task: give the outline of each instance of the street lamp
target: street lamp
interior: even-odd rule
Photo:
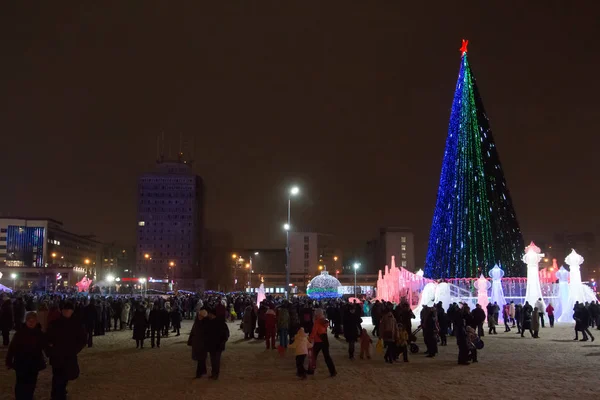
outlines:
[[[106,278],[107,282],[109,282],[109,296],[111,293],[111,284],[115,281],[115,277],[113,275],[109,274]]]
[[[53,252],[54,253],[51,253],[52,262],[53,266],[55,264],[55,260],[57,256],[57,253]]]
[[[291,224],[291,197],[299,194],[300,190],[297,186],[290,187],[288,198],[288,203],[287,224],[284,225],[284,229],[286,230],[286,293],[288,300],[290,296],[290,257],[289,236],[289,232]]]
[[[145,259],[149,259],[150,257],[151,256],[147,253],[145,253],[144,256]]]
[[[354,269],[354,275],[355,279],[354,286],[354,297],[357,297],[357,270],[359,269],[360,265],[360,263],[354,263],[353,267]]]
[[[139,282],[141,283],[141,294],[144,298],[144,293],[143,288],[144,290],[144,285],[146,282],[146,278],[139,278]]]
[[[17,276],[17,274],[16,273],[12,273],[11,276],[11,277],[13,280],[13,292],[15,289],[15,284]]]

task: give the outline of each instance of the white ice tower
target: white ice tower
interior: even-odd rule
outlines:
[[[559,292],[558,301],[555,307],[555,311],[559,318],[559,322],[569,322],[567,321],[560,321],[564,310],[570,309],[569,306],[569,271],[564,268],[562,265],[559,270],[556,272],[555,276],[559,283]],[[572,313],[568,313],[571,319],[572,322]]]
[[[581,279],[581,275],[580,266],[585,259],[574,250],[565,258],[565,262],[570,266],[570,275],[569,292],[568,303],[562,307],[561,315],[558,320],[558,322],[573,322],[573,309],[575,302],[579,301],[581,303],[585,302],[586,297],[583,285]]]
[[[527,284],[525,300],[527,302],[533,307],[536,301],[540,298],[542,298],[542,294],[539,277],[539,262],[544,256],[539,247],[536,246],[533,241],[525,249],[525,254],[522,259],[527,266]]]

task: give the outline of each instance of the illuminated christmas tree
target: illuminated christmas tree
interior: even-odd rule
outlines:
[[[508,276],[525,276],[525,267],[521,260],[524,253],[524,243],[506,183],[486,113],[467,56],[467,41],[463,40],[461,64],[452,107],[436,205],[431,229],[424,276],[431,278],[450,278],[475,277],[487,272],[496,264],[500,264]]]

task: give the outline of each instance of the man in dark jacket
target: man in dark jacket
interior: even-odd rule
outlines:
[[[221,354],[225,349],[225,343],[228,341],[230,333],[224,318],[218,317],[215,315],[215,311],[212,311],[207,318],[205,329],[205,343],[206,351],[210,354],[211,362],[211,375],[209,379],[217,380],[220,372],[220,366]]]
[[[0,329],[2,333],[4,347],[9,346],[9,335],[14,323],[13,318],[13,313],[12,304],[10,299],[5,299],[0,307]]]
[[[93,333],[98,318],[96,306],[94,304],[92,299],[84,309],[84,326],[86,330],[87,338],[87,346],[92,348],[93,344]]]
[[[344,314],[343,324],[344,330],[344,335],[349,345],[348,351],[350,360],[354,360],[355,343],[360,336],[362,329],[361,325],[362,321],[354,306],[349,305],[347,310]]]
[[[477,304],[475,309],[472,312],[472,316],[475,324],[477,328],[478,336],[482,337],[484,336],[484,332],[483,325],[485,321],[486,317],[485,312],[481,306],[480,304]]]
[[[162,317],[158,302],[156,302],[153,308],[149,314],[149,323],[151,331],[151,347],[154,348],[155,344],[155,334],[156,336],[156,344],[159,349],[160,347],[161,331],[163,326]]]
[[[79,375],[79,369],[77,355],[84,347],[86,343],[86,336],[85,331],[79,322],[72,318],[74,307],[72,303],[68,302],[64,304],[61,317],[49,325],[47,333],[47,342],[46,352],[50,359],[50,364],[52,367],[52,385],[51,398],[54,400],[65,400],[67,393],[67,385],[69,380],[75,380]]]

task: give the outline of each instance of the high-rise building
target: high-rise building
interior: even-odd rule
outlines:
[[[133,277],[148,279],[149,287],[164,288],[173,284],[179,289],[196,289],[202,287],[201,255],[202,249],[202,238],[204,227],[204,191],[202,179],[194,173],[190,164],[180,159],[176,161],[159,161],[154,172],[141,175],[138,181],[137,258],[137,265]]]
[[[106,279],[106,276],[111,275],[115,278],[124,278],[131,277],[136,267],[136,250],[135,246],[126,246],[115,243],[104,244],[102,251],[101,270],[99,279],[102,280]]]
[[[47,286],[53,288],[56,284],[67,286],[73,285],[87,274],[90,279],[96,280],[97,270],[101,262],[102,244],[90,236],[79,235],[65,230],[61,222],[50,218],[9,217],[0,219],[0,270],[4,276],[3,280],[15,274],[17,287]]]
[[[319,274],[321,270],[328,270],[333,274],[338,266],[341,265],[341,254],[336,254],[336,247],[332,244],[334,240],[332,235],[313,232],[290,232],[289,236],[290,246],[290,274],[304,276],[303,281],[308,282],[309,278]]]
[[[411,229],[404,227],[387,227],[381,229],[378,238],[367,243],[365,266],[365,273],[376,273],[387,265],[391,265],[391,257],[394,256],[396,265],[398,268],[402,267],[410,271],[414,271],[418,269],[415,263],[414,246],[414,235]]]

